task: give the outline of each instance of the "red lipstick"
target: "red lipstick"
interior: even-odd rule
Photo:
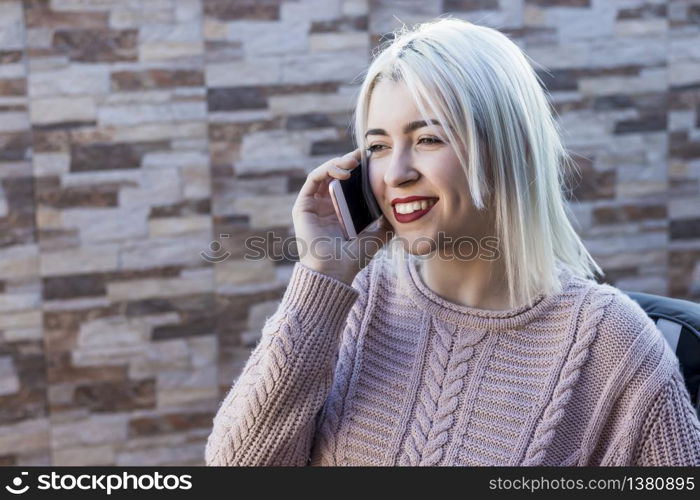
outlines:
[[[436,205],[437,199],[433,198],[419,197],[415,196],[413,197],[405,198],[403,202],[402,199],[396,199],[392,201],[393,207],[393,213],[395,218],[398,222],[405,223],[411,222],[420,218],[425,215]],[[424,209],[415,211],[411,213],[407,214],[397,213],[395,203],[404,203],[427,199],[435,200],[436,202],[431,204]]]

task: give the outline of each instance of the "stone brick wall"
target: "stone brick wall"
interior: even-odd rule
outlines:
[[[700,300],[700,1],[588,0],[429,0],[417,2],[378,0],[0,0],[0,463],[24,465],[200,465],[213,414],[256,342],[265,318],[273,312],[284,291],[293,261],[243,261],[246,237],[292,236],[291,207],[306,173],[325,160],[354,148],[348,131],[354,93],[378,40],[401,21],[410,24],[448,13],[503,30],[549,71],[540,70],[566,134],[565,143],[577,156],[581,176],[572,180],[571,205],[584,239],[608,274],[609,282],[626,289]],[[202,257],[201,252],[221,258],[218,264]]]

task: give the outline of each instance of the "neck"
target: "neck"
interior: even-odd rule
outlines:
[[[457,304],[480,309],[497,310],[504,310],[511,309],[508,302],[508,292],[504,266],[501,259],[489,261],[481,259],[465,260],[446,258],[436,258],[432,255],[419,260],[418,270],[422,280],[432,291],[446,300]]]

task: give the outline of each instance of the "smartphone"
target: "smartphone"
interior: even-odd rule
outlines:
[[[362,160],[360,165],[352,170],[348,179],[333,179],[329,184],[329,191],[345,240],[353,239],[368,226],[382,215],[379,205],[372,191],[369,179],[369,156],[372,152],[368,152]]]

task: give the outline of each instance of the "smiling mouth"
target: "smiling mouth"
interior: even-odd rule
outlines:
[[[394,210],[398,213],[405,214],[409,214],[416,211],[425,209],[433,205],[437,202],[437,199],[424,199],[406,203],[397,203],[393,206]]]
[[[423,200],[406,203],[398,203],[393,206],[393,212],[395,219],[399,222],[404,223],[411,222],[420,218],[427,214],[438,201],[437,199],[432,199],[428,200]]]

